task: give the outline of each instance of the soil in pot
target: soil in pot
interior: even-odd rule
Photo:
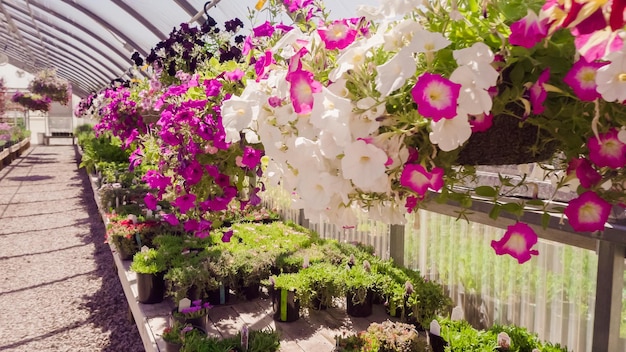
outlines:
[[[364,302],[355,302],[354,296],[353,292],[346,292],[346,298],[347,302],[346,309],[347,314],[353,317],[366,317],[372,314],[373,294],[371,290],[369,290],[366,295]]]
[[[300,303],[296,298],[294,292],[286,289],[282,289],[278,290],[273,290],[272,304],[274,313],[273,316],[275,320],[283,322],[291,322],[295,321],[299,319]]]
[[[141,303],[146,304],[154,304],[162,302],[164,299],[166,287],[164,277],[164,272],[154,274],[149,274],[137,273],[137,284],[138,296],[137,300]]]

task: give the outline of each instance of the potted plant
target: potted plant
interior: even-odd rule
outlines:
[[[297,273],[286,273],[271,277],[262,283],[268,287],[272,301],[273,313],[273,318],[278,321],[285,322],[292,322],[300,319],[300,310],[301,306],[307,306],[309,301],[309,297],[306,283],[302,276]]]
[[[445,294],[441,285],[433,281],[426,280],[421,278],[413,283],[409,283],[410,289],[405,291],[404,303],[406,311],[405,314],[407,321],[414,323],[418,329],[424,331],[428,326],[431,321],[441,315],[448,315],[452,305],[452,301],[450,297]]]
[[[197,257],[196,255],[190,255],[184,258],[188,260],[174,264],[167,272],[164,276],[168,284],[168,294],[177,302],[184,298],[188,298],[192,300],[202,299],[206,299],[207,295],[206,290],[208,286],[212,287],[218,285],[216,280],[210,274],[205,264],[207,259]]]
[[[65,80],[58,77],[55,69],[44,69],[44,70],[37,72],[29,84],[29,90],[34,93],[40,94],[60,103],[66,106],[71,97],[71,88],[68,81]]]
[[[137,276],[137,285],[138,295],[137,299],[140,303],[149,304],[159,303],[164,300],[165,290],[165,284],[164,275],[167,269],[165,259],[157,249],[144,247],[143,246],[142,250],[134,255],[133,260],[130,266],[130,270],[135,272]]]
[[[205,288],[207,295],[207,299],[211,304],[218,305],[227,303],[230,298],[230,292],[229,279],[236,275],[236,268],[234,264],[234,257],[231,252],[221,247],[209,247],[206,251],[206,255],[207,257],[204,263],[207,271],[209,273],[210,279],[205,282]]]
[[[311,265],[302,269],[297,276],[303,276],[306,283],[306,290],[308,290],[308,307],[317,310],[322,310],[333,306],[333,299],[344,295],[342,290],[343,286],[340,280],[342,272],[341,268],[331,263],[320,262]]]
[[[176,307],[172,310],[171,314],[171,318],[172,324],[177,321],[184,324],[189,324],[200,327],[205,329],[208,321],[208,315],[209,311],[213,306],[208,302],[204,302],[201,300],[190,301],[192,302],[189,306],[184,308]]]
[[[348,315],[355,317],[366,317],[372,314],[373,294],[377,287],[383,279],[382,275],[371,271],[368,262],[364,261],[362,265],[355,265],[343,271],[341,276],[341,280],[346,299],[346,311]]]
[[[109,219],[111,220],[107,225],[106,234],[106,239],[109,244],[113,244],[117,250],[122,260],[129,260],[133,258],[134,254],[138,252],[139,246],[135,236],[136,232],[136,226],[131,219],[119,219],[121,220]]]
[[[269,251],[263,251],[253,247],[242,246],[232,252],[233,258],[233,264],[235,268],[234,275],[229,281],[229,286],[234,289],[237,293],[244,296],[248,301],[259,297],[260,291],[260,285],[261,281],[268,278],[271,274],[271,269],[275,260],[275,254]]]
[[[192,335],[202,336],[206,336],[205,330],[198,326],[194,326],[189,324],[183,324],[178,321],[174,321],[174,323],[170,326],[165,328],[161,336],[165,343],[165,352],[179,352],[182,347],[184,342],[190,340],[188,339],[193,339]]]

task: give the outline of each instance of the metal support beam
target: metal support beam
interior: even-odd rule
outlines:
[[[141,14],[121,0],[112,0],[112,2],[121,8],[126,12],[139,21],[143,26],[149,30],[158,38],[162,40],[167,38],[167,36],[157,28]]]
[[[626,246],[612,243],[606,241],[598,240],[598,264],[595,307],[592,348],[592,352],[618,351],[619,344],[622,300],[622,291],[624,287],[624,262],[626,254]]]
[[[189,23],[193,23],[191,22],[199,21],[197,20],[204,17],[205,11],[207,11],[213,7],[214,7],[222,0],[212,0],[211,2],[207,4],[191,18],[188,22]]]
[[[62,1],[69,6],[70,6],[81,12],[109,31],[113,33],[120,38],[127,44],[131,46],[142,55],[145,56],[148,54],[146,50],[140,46],[133,40],[124,33],[114,26],[112,26],[106,21],[90,10],[79,4],[73,1],[69,0],[60,0]]]
[[[390,225],[390,234],[389,245],[390,251],[389,256],[393,259],[394,263],[400,266],[404,266],[405,238],[404,226],[400,225]]]
[[[197,13],[197,11],[188,1],[184,0],[174,0],[176,4],[184,10],[187,14],[193,18]],[[203,17],[198,17],[195,21],[200,25],[205,24],[203,23],[207,20]],[[187,23],[191,23],[194,21],[190,21]]]

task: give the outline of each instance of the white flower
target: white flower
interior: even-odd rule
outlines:
[[[346,49],[337,59],[336,67],[329,74],[329,78],[331,81],[335,81],[341,78],[342,75],[349,70],[354,70],[358,68],[363,65],[368,54],[369,47],[353,44],[350,48]]]
[[[446,47],[451,43],[448,39],[444,37],[442,33],[435,32],[431,32],[426,30],[421,29],[414,34],[410,44],[408,46],[412,52],[420,53],[418,52],[430,53],[435,52],[442,49]]]
[[[259,111],[258,101],[254,100],[247,100],[235,95],[223,102],[221,111],[223,124],[226,134],[226,142],[231,143],[236,142],[240,140],[240,131],[251,126],[252,121],[257,118]]]
[[[307,172],[300,174],[298,184],[296,191],[309,208],[317,210],[324,210],[328,205],[333,193],[331,192],[333,177],[326,172]]]
[[[381,177],[385,174],[386,169],[385,164],[388,158],[384,151],[373,145],[369,144],[362,140],[357,140],[346,147],[344,156],[341,161],[341,170],[344,177],[351,180],[358,188],[365,188],[369,187]]]
[[[391,23],[384,33],[384,43],[383,48],[388,51],[395,51],[406,46],[410,41],[415,33],[422,29],[422,27],[419,23],[412,19],[406,19],[398,23]],[[381,24],[379,28],[385,28],[386,24]]]
[[[353,104],[349,99],[343,98],[333,94],[330,90],[323,88],[321,92],[314,94],[314,105],[309,120],[312,125],[321,130],[331,133],[339,146],[344,146],[351,142],[351,135],[349,127],[349,122],[352,116]]]
[[[386,97],[394,91],[403,86],[408,78],[414,76],[416,70],[415,61],[412,55],[411,49],[407,48],[403,48],[387,62],[377,67],[377,71],[378,73],[375,80],[377,92],[380,92],[382,98]]]
[[[430,132],[429,137],[431,142],[438,145],[441,150],[446,151],[451,151],[456,149],[468,140],[471,135],[471,126],[466,113],[461,113],[451,119],[442,119],[437,122],[431,122],[431,128],[432,132]]]
[[[456,61],[458,65],[470,65],[473,63],[492,63],[494,59],[494,55],[490,48],[485,44],[481,42],[477,42],[470,47],[456,50],[453,51],[453,56]]]
[[[493,102],[492,99],[487,90],[477,84],[481,77],[479,73],[475,72],[468,66],[460,66],[450,75],[450,81],[461,84],[461,88],[458,100],[459,109],[464,111],[471,115],[478,115],[482,113],[488,114],[491,110]]]
[[[598,69],[596,76],[597,90],[605,100],[611,102],[615,101],[622,102],[626,100],[626,53],[622,50],[608,54],[606,59],[611,61],[610,63]]]
[[[375,203],[369,210],[368,214],[370,219],[372,220],[384,222],[390,224],[395,224],[402,225],[406,223],[406,217],[405,219],[406,210],[402,204],[404,203],[400,200],[396,200],[392,202],[387,201]]]

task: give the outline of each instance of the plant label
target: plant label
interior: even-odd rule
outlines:
[[[241,344],[243,351],[248,351],[249,329],[248,331],[248,325],[244,325],[242,328],[241,335]]]
[[[190,307],[191,305],[191,300],[187,298],[184,298],[180,300],[178,306],[178,311],[180,312],[184,309],[186,309]]]

